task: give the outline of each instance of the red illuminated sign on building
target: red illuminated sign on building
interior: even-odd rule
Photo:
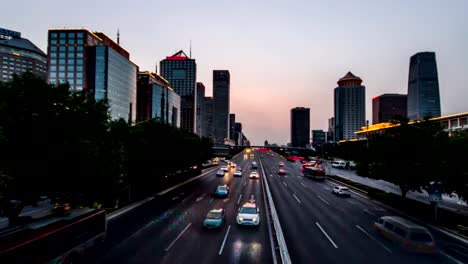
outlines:
[[[188,58],[184,56],[168,56],[167,55],[166,60],[185,60]]]

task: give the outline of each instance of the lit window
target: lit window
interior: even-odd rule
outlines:
[[[60,52],[65,52],[66,51],[66,47],[64,46],[60,46],[59,49]]]
[[[59,58],[65,58],[65,53],[61,52],[60,54],[59,52]]]
[[[59,66],[59,71],[65,71],[65,66]]]
[[[77,49],[78,53],[79,52],[83,51],[83,46],[78,46]]]
[[[59,64],[64,65],[65,63],[65,59],[60,59],[59,62]]]
[[[70,85],[74,85],[74,80],[73,79],[69,79],[68,81]]]
[[[83,32],[79,32],[78,34],[77,32],[77,37],[79,38],[83,38]]]
[[[75,34],[73,31],[72,33],[68,33],[68,38],[75,38]]]
[[[60,39],[59,42],[60,44],[65,45],[66,43],[66,39]]]
[[[50,72],[50,78],[56,78],[57,76],[56,72]]]
[[[57,33],[51,33],[50,36],[52,38],[57,38]]]
[[[82,78],[82,73],[80,72],[79,71],[76,75],[77,78]]]
[[[73,39],[68,39],[68,44],[72,44],[71,45],[75,44],[75,40]]]
[[[67,78],[74,78],[74,73],[72,72],[68,72],[67,74]]]
[[[53,52],[57,51],[57,46],[50,46],[50,51]]]
[[[50,66],[50,71],[56,71],[56,66]]]
[[[83,60],[79,59],[78,61],[77,59],[77,65],[82,65],[83,64]]]
[[[54,59],[50,61],[51,66],[52,65],[55,65],[56,64],[56,60]]]
[[[68,64],[74,64],[75,60],[73,59],[68,59]]]
[[[65,78],[65,73],[63,72],[59,72],[59,76],[58,74],[59,78]]]
[[[63,32],[61,33],[60,34],[60,38],[66,38],[66,34]]]
[[[76,71],[83,71],[83,66],[76,66]]]
[[[50,54],[50,58],[56,59],[55,58],[57,57],[57,53],[52,53]]]
[[[78,52],[77,54],[77,58],[82,58],[83,57],[83,53],[82,52]]]
[[[69,52],[74,52],[75,51],[75,47],[73,46],[69,46],[68,49]]]
[[[77,42],[78,45],[83,45],[84,43],[83,39],[78,39]]]
[[[82,85],[82,79],[77,79],[76,82],[77,85]]]
[[[74,71],[74,66],[73,65],[69,65],[67,68],[68,71],[71,72],[69,71]]]

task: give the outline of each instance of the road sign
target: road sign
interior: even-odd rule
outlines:
[[[430,197],[430,201],[433,202],[438,202],[442,201],[442,194],[440,193],[434,193],[429,195]]]

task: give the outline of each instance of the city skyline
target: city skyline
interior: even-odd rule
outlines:
[[[364,0],[362,5],[335,1],[325,4],[303,2],[293,5],[282,3],[220,3],[216,5],[195,3],[167,3],[163,2],[145,3],[143,10],[139,1],[124,9],[116,8],[124,2],[113,2],[114,9],[106,3],[93,3],[93,9],[87,8],[91,3],[84,0],[74,13],[60,5],[58,1],[51,1],[46,5],[32,1],[21,1],[26,8],[21,20],[14,12],[5,12],[2,27],[21,32],[45,52],[47,44],[47,30],[53,28],[85,28],[104,32],[116,41],[117,28],[120,30],[120,44],[131,53],[130,59],[139,66],[141,71],[152,71],[156,63],[180,49],[188,52],[192,40],[192,57],[197,60],[197,81],[207,83],[207,96],[212,96],[211,72],[215,69],[227,69],[232,73],[231,86],[231,110],[243,124],[245,133],[253,144],[262,144],[266,138],[271,143],[286,144],[289,140],[289,109],[299,105],[318,110],[311,113],[311,129],[327,129],[327,119],[333,115],[333,88],[337,77],[350,70],[366,80],[366,119],[371,121],[371,98],[386,93],[407,93],[409,57],[418,52],[435,51],[437,57],[442,115],[466,111],[464,100],[468,95],[468,91],[460,85],[467,82],[468,77],[464,75],[468,54],[465,48],[468,44],[467,25],[463,10],[468,8],[468,2],[454,1],[449,4],[433,1],[422,3],[408,3],[404,1],[379,4]],[[13,10],[18,3],[5,3],[4,8]],[[288,66],[295,65],[295,72],[283,71]],[[184,6],[175,13],[166,11],[178,6]],[[245,19],[238,22],[236,13],[243,13]],[[289,23],[284,23],[277,17],[286,17]],[[152,32],[147,30],[146,24],[151,25]],[[334,17],[333,21],[328,20],[330,15]],[[222,10],[232,10],[228,14]],[[299,49],[304,51],[297,56]]]

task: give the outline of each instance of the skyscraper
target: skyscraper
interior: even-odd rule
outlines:
[[[312,142],[314,145],[317,144],[321,145],[321,144],[325,143],[326,139],[326,133],[322,130],[312,130]]]
[[[202,118],[201,116],[202,122],[202,127],[203,125],[202,132],[202,136],[209,138],[213,141],[214,141],[213,134],[214,133],[213,128],[213,98],[211,97],[204,97],[203,100],[203,105]]]
[[[232,112],[229,116],[229,137],[230,139],[235,141],[235,114],[233,113]]]
[[[197,101],[196,118],[197,119],[196,124],[197,126],[196,133],[201,136],[204,136],[205,132],[203,131],[204,127],[204,124],[205,120],[203,120],[204,114],[203,116],[204,107],[205,87],[203,83],[197,81],[196,86],[196,92],[197,98],[196,96]]]
[[[327,142],[330,141],[334,141],[335,139],[334,134],[335,136],[335,119],[336,118],[332,117],[328,119],[328,128],[326,140]]]
[[[297,107],[292,109],[291,110],[291,145],[294,147],[306,147],[306,145],[310,143],[310,109],[302,107]]]
[[[135,121],[136,115],[136,91],[138,67],[131,61],[129,53],[105,34],[101,32],[92,32],[86,29],[50,29],[48,36],[48,78],[50,83],[69,83],[71,89],[76,91],[85,90],[93,100],[109,99],[111,118],[116,119],[122,118],[126,120]]]
[[[389,121],[396,116],[407,117],[407,95],[403,94],[383,94],[372,99],[372,109],[373,117],[372,115],[373,124],[375,124]]]
[[[354,132],[360,130],[363,125],[364,127],[366,123],[365,114],[365,86],[361,86],[362,80],[350,72],[348,72],[345,76],[338,80],[338,87],[335,88],[334,93],[334,113],[335,117],[334,130],[335,141],[346,140],[357,138]]]
[[[438,117],[441,115],[438,76],[435,52],[421,52],[415,54],[410,58],[410,62],[408,84],[408,104],[407,111],[409,120],[417,120],[422,119],[428,116],[433,117]]]
[[[1,28],[0,29],[0,81],[7,81],[11,80],[14,73],[19,75],[27,71],[29,71],[45,79],[47,76],[47,58],[46,54],[30,41],[27,39],[21,37],[21,33]]]
[[[224,145],[224,139],[229,137],[229,123],[230,101],[230,75],[229,71],[225,70],[213,70],[213,120],[214,140],[214,144]]]
[[[170,86],[175,90],[175,92],[181,96],[181,128],[185,129],[193,133],[197,133],[197,123],[196,125],[197,118],[196,114],[197,106],[196,81],[196,60],[189,57],[181,50],[180,51],[171,56],[169,56],[160,62],[160,72],[162,77],[169,81]]]
[[[235,139],[234,139],[236,143],[236,145],[242,145],[242,134],[243,136],[242,129],[242,123],[236,122],[235,125]]]

